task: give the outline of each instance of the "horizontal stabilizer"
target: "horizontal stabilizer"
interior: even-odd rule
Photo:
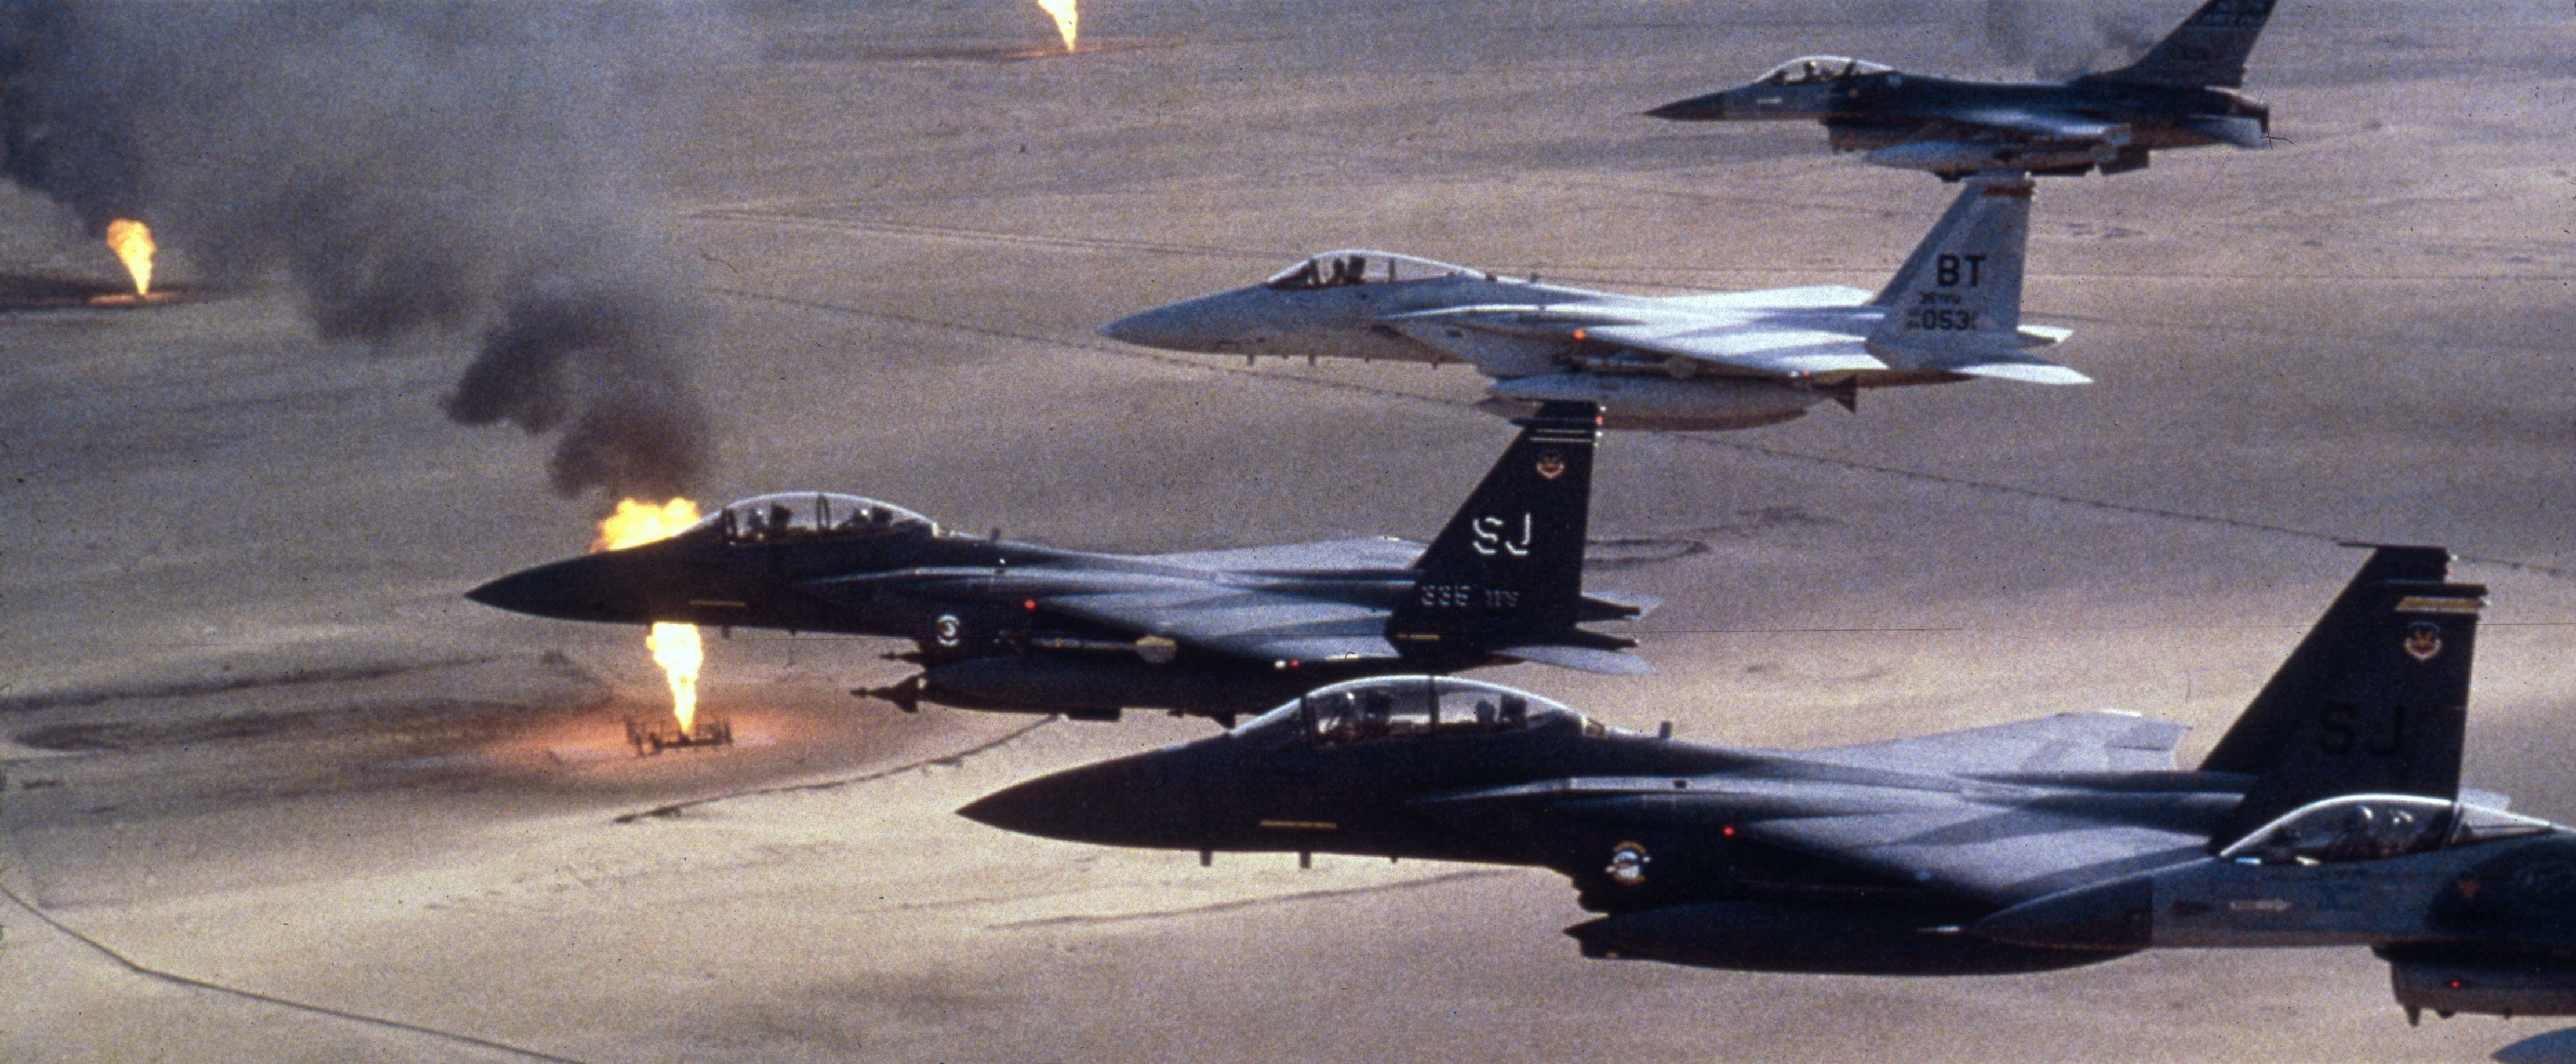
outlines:
[[[2091,383],[2091,378],[2066,366],[2043,361],[2017,362],[1993,362],[1951,367],[1951,371],[1966,375],[2044,385],[2079,385]]]
[[[2024,324],[2017,328],[2019,342],[2024,348],[2051,346],[2062,342],[2072,336],[2072,330],[2061,327]]]
[[[1655,596],[1615,590],[1587,590],[1583,596],[1583,622],[1640,619],[1662,605],[1663,600]]]
[[[1492,652],[1500,656],[1531,662],[1605,675],[1645,675],[1654,671],[1646,661],[1633,655],[1611,650],[1562,644],[1533,644],[1492,648]]]
[[[2024,351],[1995,344],[1990,346],[1917,349],[1892,348],[1885,345],[1873,345],[1891,366],[1904,370],[1945,372],[2035,384],[2074,385],[2091,383],[2091,378],[2062,364]]]

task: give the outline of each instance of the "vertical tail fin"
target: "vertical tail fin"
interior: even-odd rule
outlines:
[[[2054,362],[2022,353],[2021,302],[2033,182],[2026,173],[1980,175],[1966,180],[1962,191],[1871,304],[1888,312],[1867,339],[1869,350],[1894,368],[1944,371],[2054,384],[2087,383],[2087,378]]]
[[[2201,770],[2256,775],[2257,779],[2212,843],[2222,845],[2307,802],[2353,793],[2401,793],[2450,799],[2457,797],[2475,633],[2486,590],[2482,585],[2448,582],[2449,553],[2440,547],[2380,546],[2200,766]]]
[[[1391,612],[1386,633],[1400,647],[1434,654],[1459,648],[1512,642],[1511,637],[1572,631],[1580,617],[1582,572],[1599,408],[1592,403],[1551,401],[1518,423],[1524,428],[1448,524],[1412,566],[1419,574],[1414,594]]]
[[[2246,62],[2275,5],[2275,0],[2210,0],[2136,63],[2123,68],[2087,76],[2087,81],[2194,87],[2208,86],[2234,88],[2242,86]]]

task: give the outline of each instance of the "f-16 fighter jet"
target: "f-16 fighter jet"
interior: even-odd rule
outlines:
[[[1012,831],[1089,843],[1202,851],[1319,852],[1541,866],[1569,877],[1595,919],[1568,929],[1587,956],[1766,971],[1938,975],[2039,971],[2103,962],[2152,947],[2368,946],[2393,966],[2397,999],[2409,1011],[2576,1015],[2576,832],[2502,811],[2503,797],[2461,790],[2459,779],[2471,655],[2485,588],[2449,581],[2441,548],[2380,547],[2197,769],[2177,772],[2172,755],[2183,726],[2119,713],[2088,712],[1946,734],[1798,752],[1713,746],[1607,728],[1543,698],[1490,684],[1430,677],[1380,677],[1318,689],[1217,737],[1057,773],[992,794],[960,812]]]
[[[1605,410],[1605,427],[1692,430],[1742,429],[1786,421],[1829,399],[1855,409],[1859,389],[1995,378],[2041,384],[2082,384],[2089,378],[2027,350],[2059,341],[2065,330],[2021,325],[2020,303],[2032,184],[2028,179],[1998,176],[1971,181],[1880,293],[1828,286],[1661,298],[1621,295],[1508,278],[1443,263],[1371,251],[1343,251],[1314,256],[1256,285],[1147,310],[1104,326],[1103,335],[1142,346],[1198,352],[1468,363],[1493,380],[1485,408],[1511,417],[1549,400],[1596,403]]]
[[[910,709],[922,701],[963,708],[1115,719],[1122,708],[1157,708],[1231,721],[1330,680],[1393,672],[1448,671],[1522,660],[1610,674],[1649,672],[1626,638],[1582,629],[1581,623],[1639,618],[1656,603],[1647,597],[1584,593],[1581,582],[1597,411],[1581,404],[1550,404],[1533,417],[1438,537],[1430,545],[1388,537],[1166,555],[1108,555],[954,534],[915,513],[871,499],[820,493],[775,494],[733,504],[668,540],[549,564],[496,580],[468,594],[482,604],[548,617],[626,624],[672,622],[911,638],[922,674],[873,694]]]
[[[1865,151],[1871,164],[1932,171],[1948,180],[1996,168],[2055,175],[2114,174],[2148,167],[2151,151],[2222,143],[2252,150],[2268,146],[2268,105],[2240,93],[2245,63],[2276,0],[2209,0],[2174,32],[2133,65],[2060,82],[1998,83],[1909,74],[1876,63],[1836,56],[1810,56],[1783,63],[1749,85],[1664,105],[1647,112],[1652,117],[1693,121],[1813,120],[1822,122],[1835,151]]]

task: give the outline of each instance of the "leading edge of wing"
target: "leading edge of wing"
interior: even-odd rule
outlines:
[[[1419,541],[1387,536],[1374,536],[1290,544],[1138,556],[1139,560],[1200,570],[1284,574],[1408,568],[1427,546]]]
[[[2178,723],[2117,712],[2087,711],[2000,725],[1800,752],[1803,759],[1898,771],[1961,774],[2020,772],[2157,771],[2174,769],[2174,748],[2189,728]]]

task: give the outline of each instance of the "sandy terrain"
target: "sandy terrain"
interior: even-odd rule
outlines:
[[[450,424],[436,409],[462,357],[441,347],[357,354],[316,340],[284,291],[204,277],[196,299],[155,308],[0,311],[0,887],[0,1060],[1681,1059],[2471,1059],[2557,1024],[2468,1018],[2410,1031],[2364,952],[2159,954],[2066,974],[1950,981],[1762,976],[1582,960],[1558,930],[1583,916],[1550,874],[1471,867],[1104,851],[1006,835],[949,815],[973,797],[1050,769],[1208,733],[1208,724],[1146,717],[1110,725],[892,708],[844,693],[904,675],[880,642],[759,635],[712,643],[706,695],[746,740],[734,749],[628,757],[618,722],[664,697],[637,633],[501,615],[459,597],[482,579],[581,549],[595,510],[546,491],[542,441]],[[1258,277],[1310,251],[1361,245],[1635,291],[1881,281],[1949,195],[1933,180],[1828,157],[1816,128],[1681,128],[1629,116],[1811,50],[2002,76],[1957,29],[1907,5],[1104,3],[1085,24],[1112,47],[1074,57],[1010,58],[1046,40],[1034,13],[997,1],[747,14],[748,47],[706,86],[696,152],[669,162],[670,216],[721,310],[695,371],[721,420],[713,500],[802,487],[877,495],[962,527],[1103,549],[1177,550],[1371,533],[1430,534],[1508,436],[1463,370],[1160,357],[1095,337],[1110,317]],[[1909,390],[1751,434],[1615,436],[1602,448],[1595,535],[1617,542],[1595,580],[1670,600],[1640,631],[1658,676],[1611,679],[1523,667],[1491,673],[1617,722],[1749,745],[1823,745],[2107,706],[2178,718],[2211,742],[2359,559],[2336,539],[2449,543],[2494,591],[2471,734],[2470,777],[2543,816],[2576,817],[2566,765],[2576,591],[2570,364],[2576,31],[2556,6],[2420,2],[2284,4],[2253,65],[2285,147],[2166,154],[2145,174],[2043,184],[2031,254],[2031,316],[2078,330],[2062,354],[2100,382],[2077,390],[1990,383]],[[112,282],[112,263],[52,204],[0,193],[0,274]]]

